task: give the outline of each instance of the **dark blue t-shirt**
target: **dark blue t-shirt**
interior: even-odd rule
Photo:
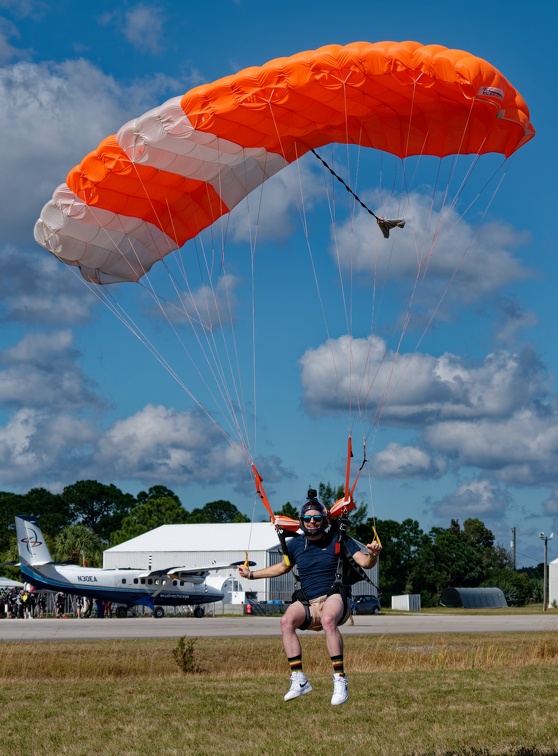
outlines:
[[[318,541],[312,541],[303,536],[294,537],[287,542],[287,549],[292,561],[296,564],[296,570],[299,576],[302,589],[309,600],[325,595],[329,592],[335,580],[338,562],[338,556],[335,552],[335,546],[337,542],[336,534],[327,533]],[[351,554],[360,551],[359,545],[349,536],[346,541]],[[350,595],[350,587],[347,594]]]

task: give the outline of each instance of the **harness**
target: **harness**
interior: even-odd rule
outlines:
[[[347,588],[358,582],[365,581],[372,585],[379,594],[379,588],[369,577],[362,567],[354,560],[347,543],[347,530],[349,522],[347,515],[342,515],[331,527],[337,529],[337,541],[335,545],[335,552],[338,556],[335,579],[326,597],[337,594],[341,596],[344,608],[344,617],[349,612],[349,597]],[[310,608],[310,603],[300,584],[299,575],[293,570],[296,586],[292,596],[292,602],[299,601],[305,609],[305,620],[299,628],[304,631],[310,626],[312,619]],[[290,565],[290,558],[288,554],[286,539],[287,536],[283,528],[276,528],[284,557]],[[288,532],[289,537],[299,537],[298,533]]]

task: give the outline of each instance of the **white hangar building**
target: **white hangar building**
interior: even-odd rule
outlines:
[[[121,568],[160,569],[181,566],[193,566],[217,562],[236,562],[245,560],[247,550],[250,561],[256,562],[255,570],[277,563],[283,558],[278,537],[272,523],[228,523],[224,524],[184,524],[164,525],[105,551],[103,557],[103,568]],[[290,601],[294,588],[294,580],[292,572],[277,578],[249,581],[240,579],[237,570],[232,567],[214,572],[207,582],[225,592],[225,603],[232,603],[230,593],[246,591],[261,602],[274,601]],[[365,581],[353,586],[353,595],[364,595],[377,592]],[[378,563],[367,572],[374,583],[378,584]]]
[[[548,605],[553,606],[555,601],[558,606],[558,558],[549,563],[548,568]]]

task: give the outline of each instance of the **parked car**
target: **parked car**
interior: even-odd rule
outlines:
[[[373,595],[364,595],[362,596],[356,596],[352,598],[353,608],[353,614],[380,614],[381,606],[379,599]]]

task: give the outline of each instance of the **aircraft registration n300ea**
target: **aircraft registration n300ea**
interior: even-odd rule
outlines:
[[[206,584],[206,578],[210,572],[238,566],[239,562],[214,562],[208,565],[192,566],[173,566],[163,569],[147,570],[128,568],[113,568],[109,569],[81,567],[77,565],[57,563],[53,561],[36,518],[20,515],[15,518],[21,572],[25,580],[38,589],[56,591],[110,601],[120,605],[116,609],[117,616],[125,617],[129,608],[136,605],[144,605],[151,609],[154,617],[164,617],[164,606],[194,606],[194,616],[203,616],[205,604],[221,601],[225,597],[222,592]]]

